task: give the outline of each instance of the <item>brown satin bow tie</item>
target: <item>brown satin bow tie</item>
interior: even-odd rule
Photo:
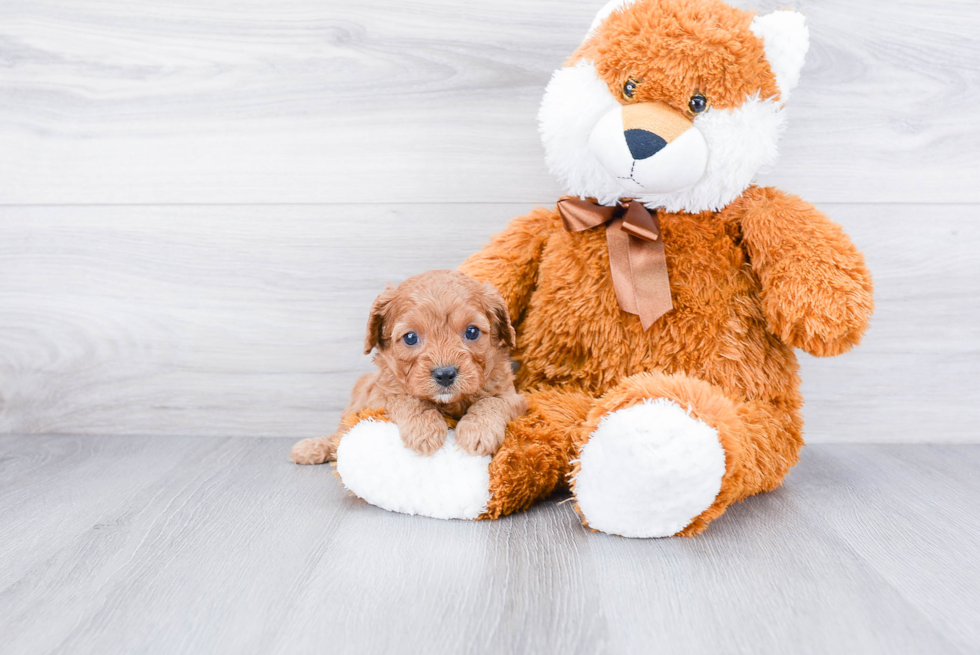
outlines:
[[[619,305],[622,310],[639,316],[644,330],[648,329],[657,319],[673,308],[664,249],[656,213],[651,214],[641,202],[625,201],[613,207],[601,206],[592,201],[564,197],[558,203],[558,210],[567,232],[579,232],[605,224],[611,274]]]

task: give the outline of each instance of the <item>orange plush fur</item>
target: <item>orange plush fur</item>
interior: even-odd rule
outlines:
[[[421,274],[383,292],[371,307],[364,352],[378,349],[374,359],[378,369],[357,380],[337,433],[328,437],[308,439],[298,442],[291,451],[294,462],[301,464],[319,464],[334,459],[340,434],[350,426],[350,417],[365,418],[364,409],[381,408],[399,427],[404,445],[425,456],[441,448],[447,436],[447,419],[455,423],[456,443],[473,455],[492,455],[500,446],[507,423],[525,410],[524,398],[516,392],[509,355],[515,336],[504,301],[490,285],[481,284],[461,273],[442,270]],[[453,369],[452,380],[437,381],[438,370]],[[415,335],[416,343],[406,344],[405,335]]]
[[[607,413],[654,397],[671,399],[717,430],[726,455],[726,471],[717,500],[681,533],[688,536],[701,531],[731,503],[778,486],[797,459],[803,441],[798,369],[794,346],[819,357],[844,353],[859,342],[873,309],[871,277],[858,250],[838,226],[804,201],[775,189],[751,187],[720,212],[659,214],[675,308],[644,332],[637,317],[621,311],[611,281],[605,233],[602,227],[575,234],[566,232],[556,210],[539,209],[517,220],[459,269],[493,285],[503,294],[517,330],[518,388],[527,394],[529,412],[512,423],[503,446],[491,463],[491,499],[486,517],[494,518],[526,508],[573,479],[579,450]],[[664,102],[684,114],[692,91],[704,92],[714,107],[734,108],[747,96],[778,97],[779,92],[763,55],[763,42],[750,31],[751,14],[717,2],[688,3],[683,0],[659,0],[613,14],[569,61],[588,58],[619,102]],[[625,80],[643,80],[633,100],[620,97]]]
[[[871,277],[862,256],[838,225],[794,195],[746,184],[743,192],[718,210],[691,213],[658,211],[674,308],[644,331],[638,317],[621,310],[611,278],[606,233],[602,226],[576,233],[565,231],[557,209],[539,209],[517,219],[460,267],[461,271],[498,289],[516,328],[517,389],[526,395],[528,412],[509,423],[504,442],[490,464],[490,500],[484,519],[523,510],[576,478],[581,450],[609,413],[653,399],[671,400],[717,432],[726,465],[715,501],[679,533],[687,536],[700,532],[734,502],[777,487],[796,461],[803,442],[800,385],[795,347],[820,357],[845,353],[859,342],[873,310]],[[715,0],[643,0],[609,16],[572,57],[568,65],[587,59],[616,101],[662,103],[690,119],[688,105],[693,93],[703,93],[716,110],[736,109],[748,99],[777,101],[781,91],[765,56],[763,40],[751,31],[752,15]],[[634,97],[623,93],[626,80],[640,81]]]
[[[606,413],[647,398],[665,397],[693,410],[694,415],[717,429],[728,458],[719,499],[683,532],[690,535],[700,531],[732,502],[777,487],[796,459],[803,443],[798,368],[793,346],[819,356],[843,353],[858,343],[872,309],[871,280],[861,255],[838,226],[798,198],[771,189],[751,188],[737,201],[719,213],[660,215],[675,308],[644,333],[638,318],[620,310],[611,284],[605,236],[600,228],[576,234],[565,232],[556,211],[540,209],[516,221],[462,265],[461,270],[500,289],[519,333],[514,358],[520,362],[516,386],[527,394],[529,412],[512,423],[502,448],[491,463],[491,502],[486,516],[492,518],[520,510],[564,485],[578,450]]]
[[[614,13],[603,25],[600,33],[585,41],[569,60],[569,66],[584,58],[595,62],[598,74],[609,86],[611,93],[618,98],[626,80],[632,78],[642,82],[631,102],[664,102],[683,114],[688,112],[688,101],[692,92],[697,91],[711,99],[712,107],[728,109],[735,108],[748,96],[758,92],[763,99],[779,95],[774,76],[765,62],[762,42],[751,33],[752,14],[718,2],[708,3],[685,0],[660,0],[654,2],[632,6],[629,11]]]

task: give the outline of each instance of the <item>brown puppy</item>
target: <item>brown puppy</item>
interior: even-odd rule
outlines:
[[[423,455],[431,455],[443,445],[448,433],[446,418],[459,419],[455,429],[456,443],[472,455],[492,455],[500,448],[507,423],[527,411],[524,398],[516,392],[509,354],[516,341],[506,305],[496,290],[456,271],[437,270],[414,276],[397,287],[390,285],[373,303],[368,323],[365,354],[377,348],[374,360],[379,369],[360,378],[353,388],[351,400],[342,415],[341,429],[329,437],[306,439],[294,445],[291,455],[296,464],[318,464],[335,459],[344,417],[366,408],[383,408],[399,428],[404,445]]]

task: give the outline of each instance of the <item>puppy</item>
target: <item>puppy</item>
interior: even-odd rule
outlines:
[[[398,426],[404,444],[421,455],[431,455],[443,445],[448,433],[446,417],[459,420],[455,430],[456,444],[472,455],[493,455],[502,443],[506,424],[526,411],[525,398],[516,392],[509,354],[516,338],[505,303],[491,284],[484,285],[458,271],[438,270],[411,277],[397,287],[390,285],[373,303],[367,328],[365,354],[377,349],[373,360],[379,369],[360,378],[353,388],[351,401],[342,414],[341,429],[329,437],[306,439],[295,444],[290,455],[296,464],[318,464],[335,459],[344,417],[366,408],[381,407]]]

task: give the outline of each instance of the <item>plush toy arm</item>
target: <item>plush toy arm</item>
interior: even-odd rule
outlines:
[[[839,225],[799,198],[771,188],[752,188],[743,197],[741,223],[744,246],[750,258],[751,265],[761,281],[763,307],[770,330],[788,344],[817,356],[834,356],[847,351],[859,343],[866,329],[873,310],[872,280],[863,257]]]
[[[512,322],[516,325],[520,323],[536,283],[538,268],[544,246],[550,234],[559,224],[559,219],[554,211],[539,208],[526,215],[515,219],[501,232],[494,236],[482,250],[472,255],[459,267],[460,271],[480,280],[494,285],[507,304]]]

